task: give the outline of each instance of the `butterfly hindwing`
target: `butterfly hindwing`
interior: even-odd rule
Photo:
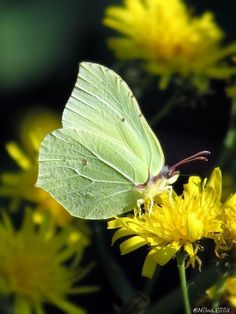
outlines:
[[[134,181],[137,175],[135,168],[142,169],[143,164],[125,148],[119,147],[120,154],[115,154],[113,150],[117,147],[116,143],[105,141],[101,136],[97,136],[91,132],[81,131],[74,129],[59,129],[46,136],[41,146],[39,159],[40,165],[37,186],[44,188],[57,200],[73,215],[80,218],[99,219],[105,219],[125,212],[136,205],[136,201],[140,194],[135,189]],[[146,169],[146,176],[148,175]]]

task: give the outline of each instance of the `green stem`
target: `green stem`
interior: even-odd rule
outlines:
[[[179,253],[176,258],[177,260],[177,264],[179,273],[181,288],[182,295],[184,304],[185,314],[191,314],[191,310],[189,298],[188,291],[186,276],[185,267],[185,257],[184,253]]]

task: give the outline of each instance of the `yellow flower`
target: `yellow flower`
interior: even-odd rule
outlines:
[[[235,308],[236,308],[236,276],[232,277],[229,277],[225,282],[224,286],[224,290],[225,290],[227,294],[227,298],[232,306]]]
[[[236,97],[236,86],[230,86],[226,88],[226,93],[228,97]]]
[[[233,85],[232,85],[226,88],[226,93],[228,97],[236,97],[236,88],[235,84]],[[236,56],[233,56],[232,59],[233,62],[236,63]]]
[[[193,16],[182,0],[123,0],[123,7],[117,6],[112,6],[107,8],[104,20],[105,25],[121,33],[121,36],[109,39],[108,45],[114,52],[118,58],[126,60],[143,60],[148,72],[161,76],[160,86],[162,89],[166,87],[172,75],[177,74],[185,78],[191,78],[196,85],[200,88],[203,78],[209,78],[224,79],[236,73],[236,69],[225,64],[224,61],[225,57],[230,56],[236,51],[236,42],[226,47],[222,47],[221,43],[224,37],[223,33],[219,26],[214,22],[214,15],[210,12],[205,12],[202,16],[198,17]]]
[[[220,247],[221,246],[222,248],[222,241],[225,245],[225,249],[233,247],[232,246],[236,247],[236,192],[235,194],[231,194],[225,202],[223,206],[222,214],[222,218],[224,225],[224,230],[222,234],[222,239]]]
[[[188,263],[194,267],[196,259],[201,266],[201,262],[197,255],[200,246],[199,241],[204,238],[209,238],[214,239],[215,236],[222,232],[222,223],[219,218],[221,207],[221,173],[218,167],[212,173],[209,180],[202,180],[198,177],[194,176],[190,177],[188,183],[184,185],[184,191],[181,196],[177,195],[173,190],[170,198],[170,193],[164,193],[161,197],[161,204],[154,204],[152,210],[142,213],[136,209],[134,214],[126,217],[117,218],[108,222],[108,229],[119,228],[115,233],[113,237],[113,243],[118,239],[125,236],[132,236],[120,244],[121,253],[126,254],[144,245],[148,245],[150,249],[145,260],[142,272],[142,276],[152,277],[156,264],[164,265],[182,249],[188,254]]]
[[[236,308],[236,276],[230,276],[226,278],[222,284],[222,286],[217,288],[217,285],[215,285],[208,289],[206,292],[208,296],[211,300],[214,300],[216,296],[220,293],[221,299],[223,300],[227,300],[232,307],[235,308]],[[220,292],[219,290],[220,288]]]
[[[55,220],[55,222],[61,226],[64,226],[67,222],[71,220],[71,217],[62,206],[51,197],[48,193],[41,189],[34,187],[37,178],[38,168],[38,153],[40,144],[45,135],[56,128],[60,127],[59,117],[55,113],[49,112],[35,112],[27,115],[22,122],[20,133],[20,144],[13,142],[7,143],[6,148],[8,153],[21,169],[16,172],[6,172],[0,175],[0,196],[10,197],[12,202],[12,207],[17,208],[20,200],[24,200],[36,204],[36,210],[46,210],[50,211]]]
[[[33,223],[31,210],[26,210],[22,225],[20,229],[16,230],[7,214],[4,214],[0,226],[0,293],[2,298],[13,297],[11,304],[15,314],[29,314],[33,313],[37,314],[41,314],[45,313],[44,304],[50,304],[57,307],[65,313],[72,314],[79,314],[85,313],[85,310],[69,301],[68,296],[72,294],[78,294],[85,289],[89,292],[96,290],[96,287],[82,287],[77,286],[77,282],[88,272],[92,265],[90,265],[85,268],[78,267],[76,261],[77,253],[81,250],[79,241],[76,246],[67,246],[68,236],[68,230],[65,228],[61,231],[57,233],[51,228],[51,224],[46,220],[38,226]]]

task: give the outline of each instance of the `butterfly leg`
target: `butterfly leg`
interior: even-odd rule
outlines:
[[[138,212],[137,212],[139,216],[140,218],[142,214],[142,207],[141,207],[144,203],[144,199],[138,199],[137,202],[137,208]]]
[[[146,212],[151,213],[152,211],[152,210],[154,203],[153,197],[151,194],[147,199],[146,205],[147,203],[147,205],[145,209]]]
[[[162,194],[161,193],[166,191],[168,193],[170,201],[172,202],[173,188],[172,186],[168,185],[167,186],[161,187],[158,192],[158,194]]]

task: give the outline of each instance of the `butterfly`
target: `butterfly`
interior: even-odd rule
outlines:
[[[91,219],[107,219],[130,211],[146,198],[152,198],[161,191],[166,189],[177,180],[179,173],[175,168],[181,164],[192,160],[207,159],[201,155],[209,153],[204,151],[194,155],[169,168],[165,166],[164,155],[160,143],[144,117],[132,92],[122,78],[110,69],[98,64],[86,62],[81,62],[79,72],[75,86],[63,112],[62,119],[62,128],[54,131],[46,136],[41,144],[39,152],[39,172],[36,186],[43,188],[54,198],[72,215],[80,218]]]

